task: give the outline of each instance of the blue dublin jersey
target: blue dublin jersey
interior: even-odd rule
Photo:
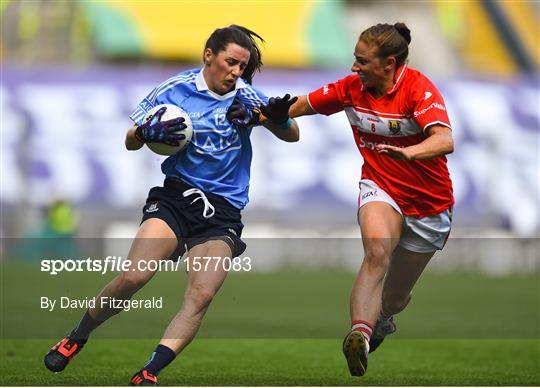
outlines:
[[[252,109],[268,101],[268,97],[239,78],[233,91],[221,96],[209,90],[200,68],[179,73],[156,87],[138,106],[130,117],[137,125],[141,125],[147,112],[157,105],[164,104],[175,104],[188,113],[192,121],[194,133],[191,142],[185,150],[169,157],[162,164],[162,171],[166,176],[179,179],[190,185],[207,192],[222,196],[237,208],[242,209],[248,202],[248,196],[252,150],[250,139],[251,129],[238,129],[227,120],[226,114],[237,93],[245,105]]]

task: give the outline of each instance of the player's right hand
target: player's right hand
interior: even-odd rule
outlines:
[[[268,104],[260,106],[261,113],[268,118],[268,119],[276,124],[281,125],[287,122],[289,118],[289,109],[298,99],[298,97],[291,97],[288,93],[283,97],[273,97],[269,99]]]
[[[259,121],[260,113],[256,110],[251,110],[243,103],[238,95],[234,98],[233,102],[227,112],[226,116],[229,121],[236,126],[240,128],[247,128],[256,125]]]
[[[157,111],[154,115],[143,124],[137,127],[135,132],[135,136],[140,142],[145,143],[158,142],[173,146],[179,146],[179,141],[185,139],[185,135],[178,132],[187,128],[184,118],[182,117],[177,118],[165,121],[159,121],[166,110],[166,106]]]

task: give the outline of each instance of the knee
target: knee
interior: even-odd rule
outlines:
[[[365,251],[364,260],[364,265],[368,268],[373,270],[382,269],[385,271],[388,266],[390,254],[390,249],[382,243],[372,243],[366,247]]]
[[[382,308],[385,313],[392,315],[396,314],[400,312],[405,309],[411,299],[411,295],[409,294],[402,295],[398,293],[388,292],[383,291],[382,304]]]
[[[215,290],[210,287],[204,285],[198,284],[193,285],[189,286],[184,299],[191,304],[194,305],[197,310],[202,310],[208,307],[216,293]]]
[[[119,287],[124,293],[132,294],[136,292],[144,286],[148,281],[147,277],[140,273],[133,272],[127,271],[129,272],[122,272],[118,277]]]

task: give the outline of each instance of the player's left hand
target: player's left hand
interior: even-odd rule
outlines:
[[[226,116],[229,121],[236,126],[240,128],[246,128],[250,126],[256,125],[259,121],[260,113],[256,110],[251,110],[243,104],[239,97],[240,96],[236,96],[227,112]]]
[[[276,124],[281,125],[285,124],[289,119],[289,109],[298,99],[298,97],[291,97],[288,93],[283,97],[273,97],[269,99],[268,104],[260,107],[261,113],[271,121]]]
[[[400,160],[411,161],[412,159],[408,152],[407,153],[407,148],[398,147],[390,145],[384,144],[377,144],[376,151],[380,154],[386,155],[394,159]]]
[[[166,110],[166,107],[162,107],[150,117],[147,121],[136,128],[135,133],[135,137],[142,143],[162,143],[173,146],[178,146],[181,140],[185,139],[185,134],[178,133],[187,128],[187,125],[183,122],[186,120],[182,117],[178,117],[170,120],[160,121]]]

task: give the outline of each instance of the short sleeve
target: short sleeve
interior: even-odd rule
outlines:
[[[347,92],[347,88],[346,86],[348,77],[336,82],[327,84],[320,88],[308,94],[307,98],[310,105],[317,113],[329,115],[342,111],[344,106],[348,104]]]
[[[135,124],[140,125],[142,124],[147,113],[154,107],[161,104],[173,104],[181,107],[182,101],[189,95],[190,85],[194,84],[196,78],[199,70],[195,69],[180,73],[168,79],[157,86],[141,101],[130,116],[130,118]]]
[[[143,99],[129,117],[137,125],[143,124],[144,118],[146,116],[147,112],[151,110],[156,104],[156,99],[152,97],[156,95],[156,87],[152,92]]]
[[[415,92],[411,94],[414,113],[414,118],[417,123],[424,131],[430,126],[438,124],[451,128],[450,122],[444,100],[441,94],[432,82],[428,79],[424,77],[415,84]]]

